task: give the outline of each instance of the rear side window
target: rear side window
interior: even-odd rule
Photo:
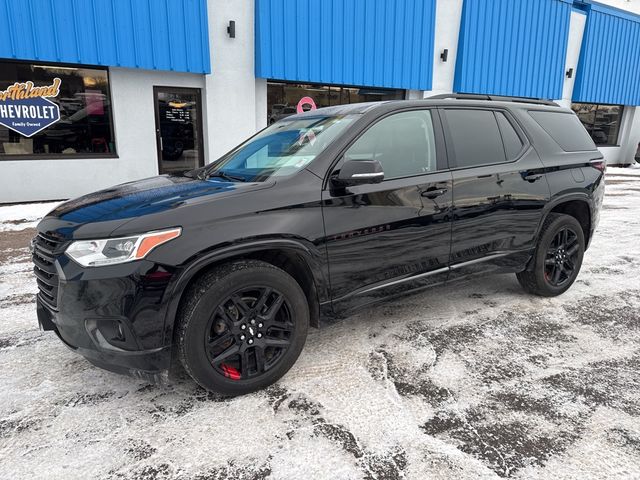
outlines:
[[[534,119],[564,151],[571,152],[596,150],[596,146],[577,116],[571,113],[542,111],[529,111],[529,113]]]
[[[505,150],[496,118],[492,110],[476,110],[450,109],[445,112],[453,147],[456,167],[471,167],[506,162]]]
[[[513,126],[504,113],[500,112],[495,112],[496,117],[498,122],[503,142],[506,156],[509,161],[516,159],[521,152],[524,146],[524,144],[521,138],[516,131]]]

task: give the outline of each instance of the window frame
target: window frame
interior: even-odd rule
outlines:
[[[442,111],[441,118],[446,142],[448,159],[451,171],[455,171],[492,166],[513,164],[521,160],[531,146],[530,140],[521,126],[512,114],[507,108],[486,106],[455,105],[438,107]],[[458,166],[454,147],[454,143],[447,117],[446,110],[475,110],[488,111],[493,113],[495,119],[506,160],[503,162],[496,162],[467,166]],[[516,157],[511,160],[508,159],[501,128],[495,113],[498,112],[503,113],[520,139],[523,145]]]
[[[619,104],[593,103],[585,102],[571,102],[571,109],[576,115],[587,131],[587,132],[592,139],[597,148],[604,147],[620,147],[620,135],[622,127],[622,123],[625,110],[625,105]],[[615,142],[611,143],[607,142],[602,144],[596,143],[592,135],[592,133],[596,125],[597,115],[600,106],[611,107],[619,107],[620,109],[618,116],[618,128],[616,134]],[[591,131],[589,129],[579,116],[577,111],[573,110],[573,104],[578,105],[593,105],[597,107],[594,113],[594,122],[590,125]]]
[[[118,145],[115,133],[115,124],[113,112],[113,97],[111,80],[109,67],[98,65],[76,64],[44,61],[40,62],[34,60],[26,61],[7,59],[0,59],[0,64],[5,63],[10,63],[28,65],[35,65],[67,68],[80,69],[92,69],[105,71],[107,76],[107,87],[111,104],[110,109],[110,132],[116,152],[83,154],[79,153],[72,154],[54,153],[22,154],[13,154],[0,153],[0,166],[2,162],[11,161],[28,161],[51,160],[81,160],[104,159],[119,159],[119,152]],[[0,125],[1,128],[6,128]]]
[[[383,185],[387,182],[397,181],[412,178],[422,177],[445,172],[450,170],[444,132],[443,124],[438,106],[412,106],[399,109],[388,112],[376,118],[363,129],[356,134],[340,151],[331,165],[327,170],[327,174],[324,182],[323,189],[329,188],[331,176],[337,173],[344,161],[344,157],[347,151],[372,127],[385,119],[397,114],[415,111],[431,111],[436,150],[436,163],[437,169],[431,172],[419,173],[402,177],[386,178],[378,185]]]

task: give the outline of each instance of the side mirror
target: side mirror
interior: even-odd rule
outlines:
[[[338,174],[332,177],[332,182],[340,186],[351,186],[367,184],[375,184],[384,181],[384,172],[382,166],[378,160],[346,160],[343,164]]]

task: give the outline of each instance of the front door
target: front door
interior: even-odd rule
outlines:
[[[380,120],[361,135],[347,150],[334,172],[347,160],[378,160],[382,165],[386,177],[382,183],[341,188],[329,186],[323,193],[323,209],[330,274],[331,293],[334,309],[340,311],[366,304],[391,294],[402,292],[445,280],[448,268],[451,235],[452,176],[447,167],[438,115],[435,110],[423,109],[395,113]]]
[[[204,159],[203,154],[201,100],[200,89],[164,87],[154,87],[156,119],[156,133],[159,168],[159,173],[163,174],[186,171],[202,166]]]

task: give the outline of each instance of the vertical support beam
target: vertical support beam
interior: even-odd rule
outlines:
[[[570,108],[572,100],[574,86],[578,69],[578,65],[587,18],[586,13],[579,11],[573,10],[570,18],[569,35],[565,65],[565,76],[562,97],[558,103],[565,107]],[[569,69],[573,69],[573,73],[572,78],[567,78],[566,73]]]
[[[266,85],[264,81],[255,79],[254,1],[230,2],[226,0],[208,0],[211,74],[206,76],[203,100],[206,121],[204,133],[206,162],[215,160],[251,135],[266,122]],[[236,21],[236,38],[230,38],[227,29],[230,20]],[[263,107],[265,111],[263,116],[260,111]]]
[[[462,12],[463,0],[449,0],[443,1],[441,0],[436,2],[436,7],[435,36],[433,59],[433,79],[432,90],[423,92],[425,98],[433,95],[445,93],[452,93],[454,80]],[[445,63],[441,58],[441,54],[446,48],[448,51],[447,61]]]

